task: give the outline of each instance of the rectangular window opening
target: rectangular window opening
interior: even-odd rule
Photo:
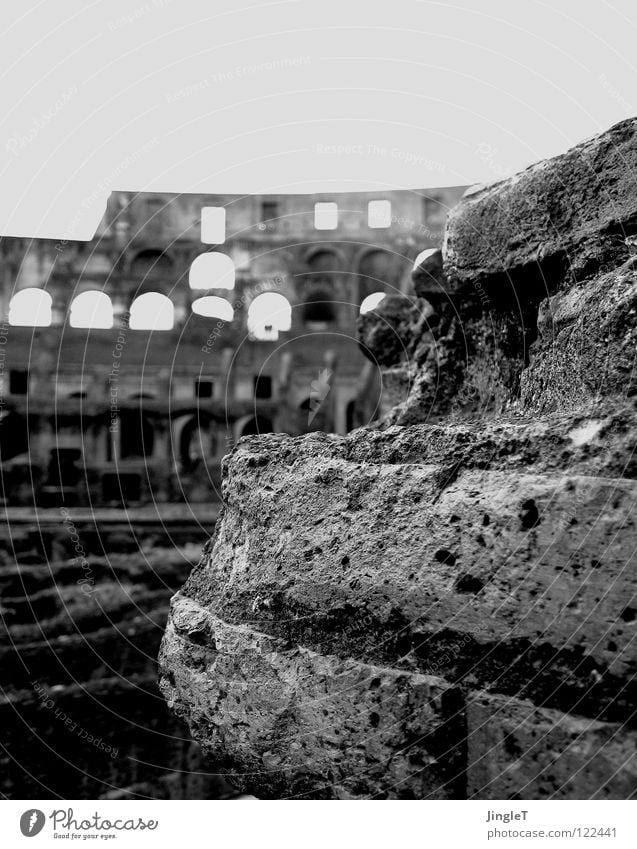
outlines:
[[[201,212],[201,241],[206,244],[214,244],[216,245],[224,243],[226,238],[226,211],[224,207],[204,207]]]
[[[255,397],[258,399],[267,399],[272,397],[272,377],[265,375],[259,375],[254,378]]]
[[[195,380],[195,397],[201,399],[208,399],[213,397],[214,384],[213,381],[204,379]]]
[[[368,226],[371,228],[389,228],[392,222],[391,219],[392,214],[391,209],[391,202],[388,200],[377,200],[368,202]]]
[[[316,230],[329,230],[336,229],[338,225],[338,207],[336,203],[332,202],[321,202],[314,205],[314,225]]]
[[[28,370],[11,370],[9,382],[10,384],[9,390],[12,395],[28,395],[28,378],[29,374]]]

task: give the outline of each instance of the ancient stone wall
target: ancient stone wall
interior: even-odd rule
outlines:
[[[360,321],[361,349],[381,366],[386,389],[407,381],[409,397],[376,424],[343,437],[270,435],[243,440],[224,463],[222,515],[199,564],[173,602],[160,656],[162,692],[206,752],[225,765],[240,786],[266,798],[630,798],[637,793],[635,708],[636,630],[634,438],[637,431],[632,375],[636,340],[637,268],[632,246],[637,227],[637,201],[633,186],[637,152],[637,121],[631,119],[569,152],[500,183],[472,191],[450,215],[442,260],[435,252],[421,258],[410,302],[389,300]]]

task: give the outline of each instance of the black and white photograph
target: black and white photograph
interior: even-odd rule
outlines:
[[[217,841],[278,846],[504,845],[634,846],[637,790],[637,457],[637,67],[637,10],[621,0],[558,3],[404,0],[367,6],[287,0],[240,6],[171,1],[71,3],[9,6],[0,34],[0,67],[5,107],[0,138],[0,783],[3,846],[109,839],[119,847]],[[320,808],[317,801],[366,802]]]

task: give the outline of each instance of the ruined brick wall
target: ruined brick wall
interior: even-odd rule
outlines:
[[[637,120],[630,120],[563,155],[497,184],[470,192],[449,217],[442,263],[435,253],[423,259],[414,276],[414,297],[407,304],[388,299],[360,324],[362,348],[379,361],[385,386],[407,381],[408,397],[377,424],[342,437],[271,435],[243,440],[225,462],[222,516],[199,564],[173,602],[160,656],[162,692],[206,752],[225,765],[240,785],[263,797],[369,798],[629,798],[636,794],[635,732],[635,499],[633,448],[637,427],[632,376],[636,336],[637,275],[632,247],[637,228]]]

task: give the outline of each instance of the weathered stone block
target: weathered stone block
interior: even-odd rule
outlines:
[[[178,595],[173,600],[171,621],[162,646],[162,687],[170,706],[186,717],[195,736],[215,758],[242,765],[239,781],[265,797],[288,796],[322,798],[354,798],[372,796],[384,798],[447,798],[454,793],[453,749],[448,753],[451,727],[444,719],[453,688],[441,679],[362,663],[350,658],[322,655],[250,628],[225,624],[193,601]]]
[[[537,709],[530,703],[482,693],[472,696],[466,706],[468,759],[467,774],[467,798],[494,799],[632,799],[637,793],[637,735],[619,725],[570,716],[556,711]]]
[[[475,468],[469,455],[461,468],[414,462],[381,462],[393,448],[388,438],[367,450],[364,463],[345,458],[352,441],[362,453],[365,436],[307,441],[290,464],[290,442],[277,435],[242,444],[231,458],[224,491],[228,509],[211,551],[187,582],[183,592],[208,607],[224,621],[253,624],[265,633],[322,653],[439,674],[508,693],[524,692],[558,707],[628,717],[636,690],[624,680],[635,672],[633,596],[637,597],[632,536],[617,533],[633,524],[637,495],[633,482],[577,475],[528,474]]]
[[[224,464],[224,511],[205,554],[175,601],[161,656],[163,690],[203,746],[230,764],[261,795],[307,795],[320,797],[627,798],[637,793],[634,758],[637,655],[637,580],[635,576],[636,463],[633,458],[637,418],[632,399],[637,288],[630,235],[637,230],[635,119],[563,155],[468,196],[450,216],[444,270],[436,255],[421,256],[415,271],[415,300],[436,320],[415,321],[413,309],[392,300],[361,322],[362,339],[374,358],[399,375],[416,366],[410,395],[379,424],[344,437],[270,435],[242,441]]]
[[[562,155],[536,164],[504,181],[471,190],[449,215],[443,252],[446,275],[454,286],[469,289],[494,277],[498,292],[529,277],[546,292],[571,270],[580,278],[606,263],[612,267],[630,256],[626,238],[637,232],[637,119],[632,118],[618,124],[604,134],[580,144]]]
[[[600,399],[629,397],[634,394],[637,383],[633,375],[637,345],[637,256],[613,271],[554,295],[540,305],[538,319],[538,337],[531,351],[530,365],[521,375],[521,401],[526,408],[543,412],[599,405]]]

